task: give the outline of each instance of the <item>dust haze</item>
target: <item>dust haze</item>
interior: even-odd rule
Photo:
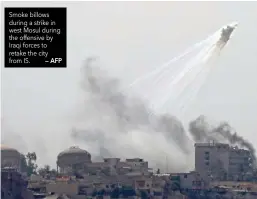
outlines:
[[[140,157],[150,161],[151,165],[156,168],[166,168],[167,161],[170,161],[170,169],[178,169],[182,167],[186,167],[183,160],[175,165],[171,162],[176,158],[178,154],[185,157],[189,155],[192,150],[188,147],[189,139],[180,121],[173,116],[167,115],[162,115],[158,116],[150,113],[149,108],[139,99],[129,97],[119,92],[119,80],[111,77],[98,64],[97,60],[88,59],[85,64],[82,70],[82,88],[85,98],[84,105],[85,105],[83,117],[78,125],[74,127],[71,134],[72,138],[91,146],[98,146],[97,150],[98,154],[95,156],[105,157],[107,156],[125,158]]]
[[[129,97],[120,92],[119,83],[119,79],[112,78],[103,68],[99,63],[97,59],[87,59],[81,71],[81,80],[78,80],[78,84],[81,88],[81,92],[83,97],[83,102],[79,108],[83,111],[74,110],[70,115],[79,114],[75,118],[75,122],[70,121],[65,127],[59,127],[63,132],[63,136],[61,142],[56,143],[54,153],[49,151],[50,146],[48,140],[35,141],[37,144],[32,145],[27,143],[22,136],[17,133],[11,131],[11,127],[7,125],[2,125],[2,143],[16,148],[22,152],[33,151],[37,151],[39,160],[42,154],[50,153],[53,157],[46,156],[41,158],[44,164],[49,164],[50,160],[56,161],[57,154],[66,148],[70,147],[70,144],[75,144],[89,151],[92,155],[93,160],[97,161],[101,161],[103,157],[118,157],[124,159],[138,157],[143,158],[149,162],[150,167],[155,169],[159,168],[163,171],[177,172],[192,170],[194,166],[194,142],[200,142],[215,141],[226,142],[246,148],[255,154],[255,150],[251,143],[240,136],[225,122],[215,126],[210,124],[205,116],[201,116],[190,122],[189,128],[183,126],[181,122],[174,116],[168,114],[162,115],[154,114],[143,101],[137,98]],[[48,127],[47,131],[53,128],[52,132],[57,129],[58,123]],[[44,134],[44,130],[41,129],[40,133]],[[64,132],[68,131],[68,136]],[[42,146],[36,148],[34,146]]]
[[[201,116],[190,123],[188,133],[179,120],[174,116],[166,114],[162,115],[153,114],[144,102],[137,98],[130,97],[120,92],[119,84],[119,80],[111,77],[98,63],[97,59],[89,58],[86,62],[81,71],[82,75],[81,87],[84,94],[84,107],[80,107],[84,110],[83,117],[82,114],[80,120],[73,128],[71,134],[71,138],[90,148],[94,148],[95,153],[94,156],[97,160],[103,157],[114,157],[127,158],[140,157],[149,161],[151,167],[172,171],[178,171],[189,170],[193,168],[193,150],[194,152],[192,137],[195,142],[213,141],[228,141],[233,144],[237,144],[254,152],[252,145],[241,137],[224,130],[229,125],[225,123],[209,131],[207,120],[203,120]],[[220,137],[214,136],[213,132],[219,133]],[[192,160],[191,162],[186,160]]]

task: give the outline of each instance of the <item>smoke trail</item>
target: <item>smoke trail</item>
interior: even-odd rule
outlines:
[[[199,42],[196,44],[194,45],[197,46],[190,51],[191,52],[197,49],[196,48],[196,47],[200,47],[204,45],[205,44],[207,44],[207,52],[209,48],[210,49],[209,45],[211,44],[211,46],[215,46],[217,41],[218,41],[220,33],[218,32],[220,31],[216,31],[213,35],[211,35],[201,42]],[[164,69],[161,76],[160,74],[159,78],[158,76],[154,82],[155,83],[156,83],[162,79],[165,74],[165,70]],[[212,53],[204,53],[204,51],[201,51],[197,56],[198,58],[201,57],[206,54],[207,55]],[[208,58],[207,56],[201,60],[204,62],[209,59]],[[174,70],[169,70],[169,73],[172,73],[173,71]],[[176,60],[174,61],[179,61],[177,60]]]
[[[183,58],[189,54],[197,48],[201,46],[207,42],[208,42],[213,39],[213,35],[210,35],[205,39],[199,42],[198,42],[192,46],[185,50],[185,52],[178,56],[177,56],[165,63],[160,66],[159,66],[152,71],[146,74],[145,75],[138,78],[128,86],[131,87],[139,82],[144,80],[160,72],[161,73],[159,78],[157,79],[160,79],[162,74],[165,72],[167,67],[171,64]]]
[[[195,72],[200,73],[199,70],[203,70],[202,69],[212,56],[216,47],[216,44],[219,38],[219,32],[217,31],[205,41],[205,45],[196,56],[192,58],[187,62],[185,66],[179,67],[174,73],[174,68],[170,67],[169,72],[165,74],[168,79],[167,83],[163,85],[155,92],[153,88],[157,85],[148,86],[151,88],[151,95],[155,95],[152,97],[146,94],[143,95],[143,99],[151,99],[151,108],[157,111],[162,111],[168,102],[169,101],[177,99],[192,82],[195,79],[191,77]],[[159,83],[162,79],[163,75],[152,80],[153,84]],[[154,102],[153,98],[157,98],[155,97],[159,98],[157,102]]]
[[[165,157],[159,154],[167,154],[169,161],[175,160],[177,154],[181,154],[182,159],[192,151],[188,147],[189,140],[181,123],[175,117],[168,115],[164,115],[158,116],[152,113],[151,118],[148,113],[151,112],[140,100],[134,98],[130,98],[119,92],[119,83],[117,79],[110,78],[105,71],[103,71],[97,66],[93,66],[91,62],[87,62],[83,70],[84,79],[83,80],[83,89],[85,93],[85,102],[86,110],[83,116],[83,122],[75,124],[76,130],[70,134],[74,139],[83,141],[87,146],[95,147],[99,156],[127,157],[136,157],[140,156],[149,160],[152,165],[157,165],[165,168]],[[187,165],[182,160],[175,165],[178,169]],[[171,151],[176,151],[176,154],[170,152]]]
[[[174,89],[176,89],[176,85],[187,75],[193,70],[195,70],[195,67],[199,67],[199,65],[203,64],[204,61],[207,61],[202,59],[207,57],[206,56],[210,53],[212,46],[212,42],[211,45],[209,44],[202,50],[198,53],[196,57],[192,58],[186,65],[182,71],[178,74],[174,74],[171,78],[170,82],[168,85],[168,89],[166,89],[171,91],[169,92],[166,91],[165,93],[167,93],[165,97],[162,98],[162,100],[160,100],[154,108],[154,109],[158,109],[157,110],[164,106],[174,93]],[[185,80],[187,84],[188,84],[192,83],[186,80]],[[176,96],[180,95],[178,94],[180,93],[176,93]]]
[[[190,105],[194,98],[200,91],[203,85],[206,80],[208,73],[210,73],[210,68],[203,68],[196,76],[194,80],[194,81],[198,81],[198,85],[194,87],[192,85],[189,91],[185,91],[188,90],[187,88],[183,91],[186,92],[188,97],[187,96],[185,100],[180,100],[180,104],[178,106],[180,110],[178,111],[182,114],[184,114],[186,110]],[[188,86],[189,88],[189,85]]]
[[[213,141],[222,142],[227,141],[229,144],[234,145],[236,144],[249,150],[252,156],[254,166],[256,166],[256,153],[255,149],[251,143],[243,138],[244,137],[240,136],[235,132],[233,134],[233,130],[232,128],[227,122],[223,122],[218,125],[218,126],[214,127],[210,126],[206,120],[205,116],[200,116],[195,120],[189,123],[189,131],[191,134],[195,142],[208,142]]]
[[[206,80],[207,76],[211,71],[214,64],[215,63],[210,61],[216,61],[216,59],[211,60],[213,59],[211,58],[216,58],[217,52],[219,52],[219,49],[214,45],[210,52],[207,54],[205,58],[204,58],[206,63],[204,67],[201,67],[200,71],[197,71],[190,84],[186,85],[185,89],[182,91],[188,94],[185,100],[180,99],[179,102],[180,102],[179,109],[179,114],[184,114],[185,111],[188,106],[190,106],[190,104],[193,100],[194,98],[199,92],[203,85]],[[191,85],[195,82],[197,82],[197,86],[193,86]],[[192,87],[189,89],[187,88]]]

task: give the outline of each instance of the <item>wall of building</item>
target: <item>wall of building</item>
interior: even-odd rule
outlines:
[[[153,182],[151,178],[143,178],[143,177],[139,179],[135,179],[134,183],[134,187],[136,191],[138,189],[142,190],[145,190],[150,189],[151,191],[153,183]]]
[[[232,148],[230,149],[229,164],[229,179],[239,180],[241,179],[243,174],[248,172],[251,171],[251,165],[250,167],[251,160],[249,151],[236,148]]]
[[[148,175],[149,174],[148,169],[148,162],[144,161],[143,159],[137,158],[132,159],[128,159],[125,161],[120,161],[120,159],[118,158],[105,158],[103,162],[98,162],[86,163],[84,167],[85,173],[89,172],[90,173],[98,173],[101,171],[109,174],[110,175],[119,175],[131,173],[131,174],[136,172],[140,174]]]
[[[237,180],[241,179],[243,174],[251,170],[250,164],[250,155],[249,151],[237,148],[238,147],[231,147],[227,144],[215,143],[195,143],[195,170],[202,176],[206,179],[210,176],[214,179],[218,180],[226,180],[228,179],[233,180]]]
[[[22,199],[34,199],[33,194],[27,188],[27,182],[25,181],[20,173],[13,169],[1,169],[1,198],[4,199],[6,198],[11,199],[19,198]]]
[[[78,184],[76,183],[68,183],[62,182],[58,182],[56,183],[50,183],[46,185],[46,189],[47,193],[51,193],[50,192],[58,194],[78,194]]]
[[[182,189],[201,189],[205,187],[205,183],[203,179],[201,177],[199,173],[195,172],[191,172],[189,173],[181,173],[173,174],[171,175],[176,176],[176,174],[179,178],[179,182],[181,190]]]

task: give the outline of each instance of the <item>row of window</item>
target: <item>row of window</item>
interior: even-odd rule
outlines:
[[[204,159],[206,160],[205,165],[208,166],[209,166],[209,162],[210,158],[209,156],[210,152],[207,152],[206,150]]]
[[[239,163],[236,163],[230,162],[229,165],[243,165]],[[209,161],[206,161],[205,164],[207,166],[209,166],[210,162],[209,164]]]

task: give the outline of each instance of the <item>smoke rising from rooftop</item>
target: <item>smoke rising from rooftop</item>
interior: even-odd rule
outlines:
[[[246,149],[249,150],[252,155],[254,165],[256,165],[256,153],[255,149],[251,143],[243,138],[242,136],[239,136],[227,122],[221,122],[219,125],[215,126],[211,126],[207,121],[206,117],[204,116],[200,116],[195,120],[189,123],[189,130],[195,142],[208,142],[213,141],[222,142],[226,142],[232,145],[237,145]]]

